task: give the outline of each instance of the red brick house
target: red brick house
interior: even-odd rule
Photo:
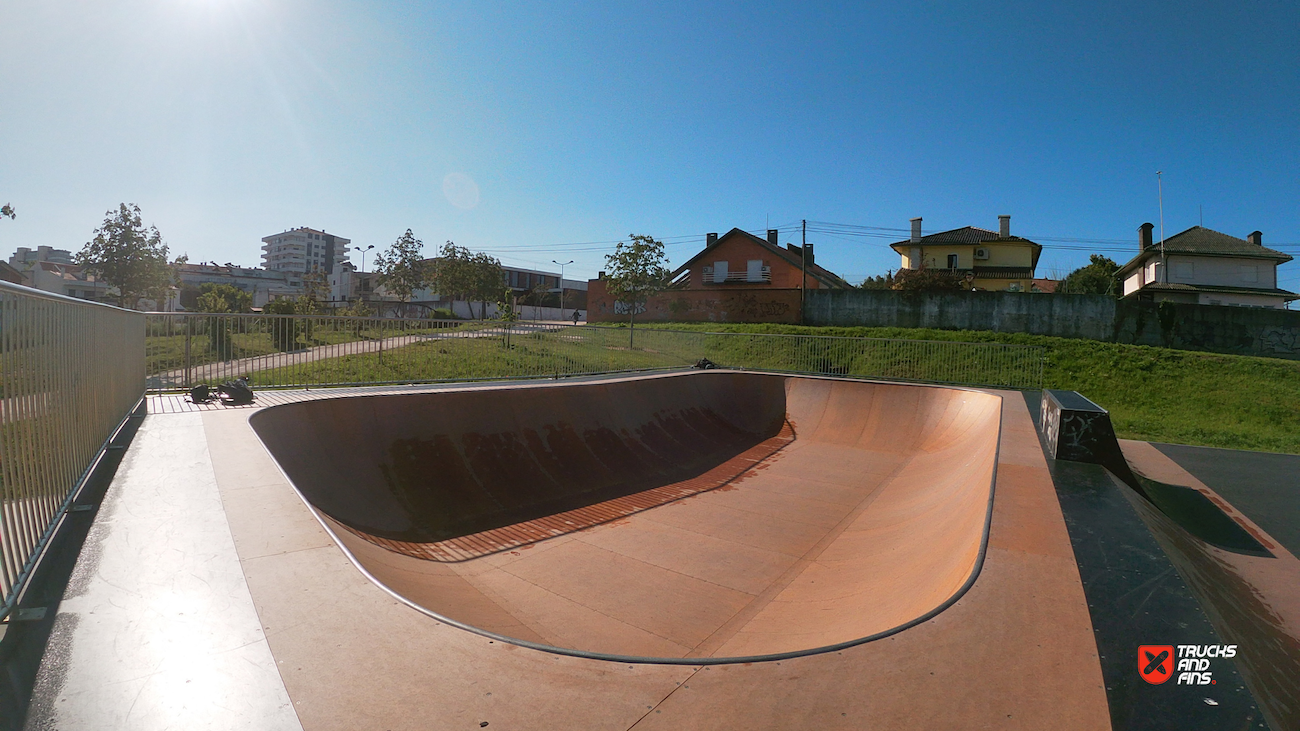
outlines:
[[[672,273],[674,282],[687,290],[745,288],[798,289],[800,284],[802,261],[800,247],[792,245],[779,246],[777,230],[768,230],[766,240],[735,228],[720,237],[708,233],[705,248]],[[850,284],[831,272],[816,264],[812,245],[809,245],[805,288],[810,289],[836,289],[851,288]]]
[[[777,243],[777,230],[769,230],[766,240],[736,228],[722,236],[707,234],[705,248],[672,273],[672,288],[649,299],[637,319],[665,321],[748,322],[800,323],[802,298],[801,278],[806,289],[838,289],[852,287],[846,281],[815,263],[810,245],[805,277],[800,247],[791,245],[783,248]],[[628,318],[627,308],[607,295],[603,278],[589,281],[589,299],[588,322],[624,320]]]

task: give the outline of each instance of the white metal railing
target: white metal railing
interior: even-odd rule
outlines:
[[[182,314],[151,313],[148,326],[148,387],[155,391],[178,390],[247,376],[254,387],[289,387],[412,383],[459,380],[555,377],[612,372],[689,367],[703,357],[723,367],[1013,388],[1041,388],[1043,348],[1018,345],[744,333],[713,333],[637,328],[634,335],[626,328],[540,323],[314,316]]]
[[[144,395],[144,314],[47,293],[0,282],[0,621],[9,616],[36,562],[71,501],[110,440]]]

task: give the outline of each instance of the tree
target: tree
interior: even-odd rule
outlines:
[[[476,301],[480,301],[480,319],[486,319],[486,306],[488,302],[498,300],[504,286],[504,279],[502,267],[500,261],[485,253],[474,254],[471,260],[473,276],[473,286],[472,295]]]
[[[275,317],[270,319],[269,325],[273,343],[278,350],[288,352],[299,349],[299,320],[292,317]],[[299,305],[294,299],[286,298],[279,298],[266,303],[263,308],[263,314],[289,316],[299,314]]]
[[[378,275],[378,283],[405,304],[415,291],[428,287],[430,283],[430,273],[421,252],[423,243],[415,238],[411,230],[407,229],[389,248],[375,257],[375,271]]]
[[[469,302],[477,301],[481,303],[480,319],[486,319],[485,314],[486,303],[498,299],[503,282],[502,268],[498,260],[484,253],[476,254],[448,240],[441,248],[438,257],[433,260],[430,275],[430,286],[440,294]]]
[[[898,291],[962,291],[970,289],[970,285],[965,282],[963,278],[956,275],[945,269],[931,269],[923,265],[917,269],[901,269],[894,275],[892,289]]]
[[[430,270],[431,287],[439,294],[454,299],[468,299],[474,289],[473,254],[467,249],[456,245],[451,241],[446,241],[433,261]]]
[[[864,279],[859,288],[866,290],[887,290],[892,289],[895,280],[892,271],[886,275],[880,275],[873,277],[868,277]]]
[[[122,203],[116,211],[108,210],[102,226],[94,232],[94,236],[76,256],[77,263],[83,266],[86,272],[102,279],[109,285],[118,289],[119,306],[133,306],[141,298],[164,300],[167,288],[174,283],[173,270],[167,259],[168,249],[156,227],[143,227],[139,206]]]
[[[251,295],[231,285],[206,283],[201,285],[200,292],[196,302],[196,307],[200,312],[215,313],[243,313],[251,311],[252,303]]]
[[[670,273],[667,267],[668,262],[662,243],[647,235],[631,234],[629,242],[618,242],[613,254],[606,256],[606,290],[615,301],[625,306],[629,314],[629,348],[632,344],[634,332],[634,319],[637,309],[643,306],[650,296],[667,288]]]
[[[330,298],[330,286],[328,278],[324,271],[318,269],[314,269],[303,276],[303,283],[304,291],[302,297],[307,298],[312,304],[312,309],[317,312],[323,303]]]
[[[1119,267],[1116,262],[1105,256],[1094,254],[1090,256],[1090,264],[1075,270],[1065,277],[1057,287],[1056,292],[1068,294],[1107,294],[1114,293],[1116,280],[1115,275]]]

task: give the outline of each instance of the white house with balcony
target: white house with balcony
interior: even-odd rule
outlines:
[[[1199,226],[1193,227],[1159,242],[1153,241],[1152,223],[1144,223],[1139,229],[1140,253],[1120,268],[1116,274],[1123,284],[1123,296],[1154,301],[1283,309],[1300,295],[1278,288],[1276,268],[1294,257],[1262,246],[1262,232],[1256,231],[1241,239]]]

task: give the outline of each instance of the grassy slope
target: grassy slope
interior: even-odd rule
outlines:
[[[653,328],[697,331],[782,333],[976,342],[997,342],[1044,346],[1047,352],[1044,387],[1078,391],[1109,410],[1117,432],[1124,438],[1252,450],[1300,453],[1300,362],[1254,357],[1214,354],[1021,334],[888,328],[820,328],[776,325],[676,324],[640,326]]]

